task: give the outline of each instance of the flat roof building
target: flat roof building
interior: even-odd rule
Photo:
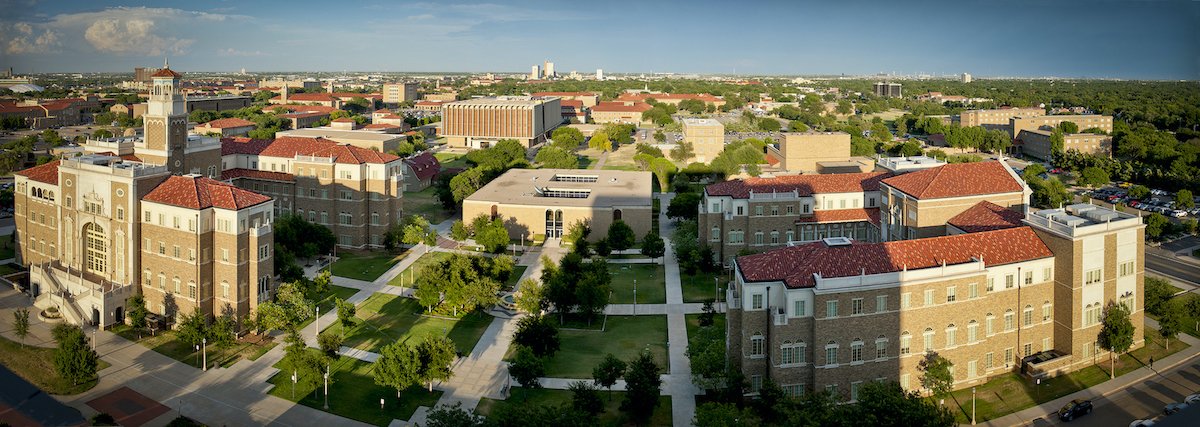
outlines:
[[[715,159],[723,150],[725,145],[724,130],[724,124],[714,119],[687,118],[682,120],[682,128],[683,142],[691,144],[694,155],[693,160],[703,163]]]
[[[873,94],[883,97],[902,97],[902,85],[898,83],[886,82],[876,82],[873,86]]]
[[[389,83],[382,86],[383,103],[390,105],[394,105],[405,102],[419,100],[419,95],[418,90],[420,85],[417,83]]]
[[[543,235],[551,239],[560,238],[572,223],[580,221],[590,224],[592,241],[605,235],[612,222],[619,219],[625,221],[640,239],[652,228],[652,173],[643,171],[589,170],[559,169],[511,169],[468,197],[463,202],[463,219],[469,221],[480,215],[503,219],[511,239],[529,238],[533,235]]]
[[[549,135],[563,121],[560,98],[553,97],[505,96],[490,98],[480,98],[444,104],[442,108],[442,133],[450,146],[476,148],[488,148],[503,139],[515,139],[527,148],[546,141]]]
[[[933,158],[925,156],[910,156],[908,157],[886,157],[882,158],[877,162],[875,171],[880,172],[890,172],[897,175],[908,172],[912,172],[931,168],[946,165],[946,162]]]
[[[1111,136],[1091,133],[1080,133],[1076,134],[1063,134],[1063,151],[1075,150],[1084,153],[1107,157],[1111,157],[1113,146]],[[1052,143],[1053,132],[1049,130],[1033,129],[1031,130],[1022,130],[1016,139],[1020,140],[1023,153],[1040,159],[1049,160],[1053,158]]]

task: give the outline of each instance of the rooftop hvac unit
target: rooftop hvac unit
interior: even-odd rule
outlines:
[[[1054,218],[1054,220],[1065,225],[1072,227],[1076,227],[1085,225],[1089,220],[1075,216],[1069,215],[1062,215]]]
[[[1081,203],[1067,206],[1066,209],[1069,212],[1074,215],[1079,215],[1086,212],[1096,209],[1095,205]]]
[[[1118,218],[1119,215],[1115,211],[1096,209],[1085,212],[1085,216],[1086,216],[1094,221],[1099,222],[1107,222]]]
[[[844,237],[833,237],[829,238],[822,239],[824,244],[828,247],[852,246],[852,242],[851,239]]]

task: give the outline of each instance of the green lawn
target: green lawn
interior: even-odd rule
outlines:
[[[373,281],[389,269],[396,263],[403,258],[403,255],[384,253],[365,255],[357,255],[348,253],[336,254],[339,258],[332,266],[333,275],[343,277],[367,281]]]
[[[0,265],[0,276],[1,276],[21,271],[25,269],[14,263],[9,263],[7,264]]]
[[[423,190],[416,192],[405,191],[403,195],[405,198],[414,197],[437,197],[437,189],[435,186],[431,186]]]
[[[520,387],[513,387],[508,400],[498,400],[483,398],[475,410],[476,414],[487,416],[494,410],[501,407],[523,405],[538,405],[553,406],[570,405],[572,398],[572,392],[568,390],[534,389],[526,390]],[[619,410],[619,406],[624,398],[625,392],[611,392],[601,388],[601,393],[605,403],[604,412],[598,415],[594,421],[594,425],[601,426],[620,426],[627,425],[628,421]],[[672,426],[671,396],[659,396],[659,403],[649,421],[646,425],[655,426]]]
[[[1184,326],[1181,332],[1186,333],[1195,337],[1200,338],[1200,324],[1194,316],[1186,310],[1182,310],[1182,326]],[[1182,298],[1185,308],[1191,299],[1200,298],[1200,295],[1192,293],[1187,293],[1174,298]],[[1159,321],[1159,316],[1153,315],[1146,311],[1145,316]],[[1182,289],[1169,285],[1173,292],[1178,292]]]
[[[598,160],[598,158],[588,157],[579,157],[577,169],[590,169]]]
[[[702,302],[707,299],[716,299],[719,292],[721,301],[725,301],[725,296],[723,290],[728,288],[728,282],[727,278],[724,274],[702,273],[694,275],[681,274],[681,281],[683,297],[684,302]]]
[[[124,325],[119,325],[112,328],[112,332],[122,337],[180,362],[199,369],[203,366],[204,361],[200,351],[196,350],[191,344],[180,340],[176,331],[163,331],[153,335],[145,331],[139,332],[131,327]],[[213,345],[206,346],[209,367],[219,365],[226,367],[231,366],[243,358],[255,360],[278,344],[271,340],[263,341],[249,341],[245,339],[238,339],[233,346],[224,351]]]
[[[452,153],[435,153],[435,156],[443,168],[459,168],[464,169],[468,167],[465,161],[460,159],[463,155]]]
[[[345,346],[379,353],[384,346],[396,341],[402,341],[414,346],[427,335],[434,334],[440,336],[446,332],[464,356],[470,354],[483,333],[493,320],[491,316],[476,314],[469,315],[462,319],[456,320],[419,315],[424,310],[415,299],[386,294],[376,293],[357,307],[357,324],[345,331]],[[343,332],[340,323],[335,323],[323,331],[340,334]]]
[[[611,303],[618,304],[633,304],[635,279],[637,287],[637,303],[642,304],[665,303],[665,271],[663,266],[648,264],[608,264],[610,274],[612,294]]]
[[[339,286],[331,284],[329,292],[316,296],[315,300],[319,308],[321,313],[325,313],[336,308],[336,299],[339,298],[345,300],[357,293],[360,289]],[[313,321],[316,317],[310,317],[299,325],[299,328],[304,328]]]
[[[98,377],[76,385],[56,374],[52,364],[55,349],[23,346],[19,343],[6,339],[0,339],[0,364],[7,368],[45,392],[56,395],[72,395],[84,392],[93,388],[98,383]],[[111,365],[101,360],[98,365],[97,371],[107,368]]]
[[[416,385],[404,391],[402,399],[396,399],[396,390],[376,385],[371,370],[374,364],[347,357],[341,357],[330,364],[331,378],[329,386],[329,407],[328,412],[370,424],[387,427],[394,419],[409,420],[419,405],[433,407],[441,395],[441,391],[430,392],[426,389]],[[319,410],[324,410],[325,396],[321,394],[323,387],[300,387],[295,389],[295,399],[293,395],[292,370],[283,360],[273,366],[281,370],[268,381],[275,385],[269,394]],[[385,409],[381,410],[378,403],[381,398],[386,399]],[[315,349],[309,349],[316,353],[320,352]]]
[[[699,324],[700,314],[685,314],[686,321],[687,333],[689,341],[693,338],[695,334],[700,328]],[[714,314],[714,322],[713,326],[723,330],[725,329],[726,315],[722,313]]]
[[[983,422],[1004,416],[1108,381],[1110,366],[1107,356],[1100,356],[1095,365],[1061,376],[1043,381],[1038,391],[1037,386],[1015,373],[1007,373],[994,377],[987,383],[977,388],[977,422]],[[1172,338],[1169,352],[1164,348],[1161,335],[1154,329],[1145,327],[1147,344],[1141,348],[1121,356],[1115,365],[1117,377],[1145,365],[1151,356],[1158,361],[1189,346]],[[971,388],[955,391],[946,399],[946,403],[956,414],[959,423],[970,423]]]
[[[0,260],[14,258],[15,256],[15,246],[12,241],[13,236],[14,235],[10,234],[6,236],[0,236],[0,242],[2,242],[3,246],[0,250]]]
[[[632,165],[610,165],[606,163],[601,169],[604,170],[610,170],[633,171],[637,171],[641,170],[636,166]]]
[[[592,370],[610,353],[623,360],[629,361],[648,348],[652,351],[658,363],[666,370],[667,336],[667,322],[665,316],[608,316],[605,331],[584,331],[566,330],[560,331],[561,350],[552,357],[547,364],[547,377],[566,378],[591,378]]]
[[[405,193],[403,203],[405,216],[418,215],[422,216],[435,225],[454,217],[456,210],[444,210],[440,201],[436,196],[436,192],[428,196],[424,196],[428,191],[432,190],[436,191],[435,187],[431,187],[418,193]]]

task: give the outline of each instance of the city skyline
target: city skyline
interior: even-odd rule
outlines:
[[[936,1],[899,4],[867,1],[828,4],[765,2],[745,7],[722,2],[674,3],[619,2],[606,7],[583,7],[551,2],[464,3],[455,4],[378,2],[339,7],[317,2],[220,4],[216,9],[183,2],[23,2],[2,0],[0,9],[7,21],[0,24],[0,65],[19,74],[49,72],[130,72],[134,66],[156,67],[168,56],[173,68],[194,71],[239,71],[478,72],[528,73],[531,65],[554,61],[558,75],[604,69],[606,74],[651,72],[766,75],[868,75],[877,73],[994,76],[1197,80],[1200,76],[1200,32],[1190,23],[1200,16],[1200,1],[1151,2],[1084,1],[955,3]]]

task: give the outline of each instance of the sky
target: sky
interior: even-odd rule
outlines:
[[[167,57],[173,70],[220,72],[336,71],[385,72],[529,72],[532,65],[553,62],[557,72],[649,73],[653,72],[760,75],[969,74],[979,76],[1159,79],[1200,80],[1200,1],[986,0],[924,1],[660,1],[652,0],[447,2],[266,0],[212,1],[0,0],[0,66],[20,74],[50,72],[131,72],[134,67],[159,67]]]

